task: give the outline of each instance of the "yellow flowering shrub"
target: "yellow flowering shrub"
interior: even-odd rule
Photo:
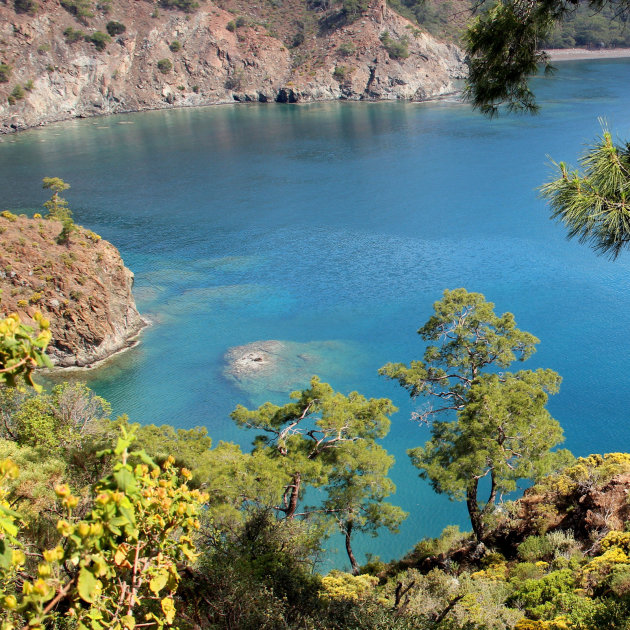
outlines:
[[[358,601],[365,598],[373,592],[375,587],[378,582],[378,578],[370,575],[363,575],[355,576],[351,574],[339,571],[331,571],[331,573],[322,578],[322,587],[321,596],[325,599]]]

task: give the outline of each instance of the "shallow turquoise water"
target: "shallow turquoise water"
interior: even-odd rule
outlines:
[[[241,391],[223,375],[223,355],[229,347],[267,338],[303,343],[335,341],[320,363],[320,376],[342,390],[356,389],[370,396],[390,396],[400,408],[384,445],[398,457],[393,476],[399,488],[394,500],[412,513],[399,534],[357,542],[357,548],[389,558],[405,552],[422,536],[435,535],[448,523],[466,524],[465,507],[435,495],[410,466],[404,451],[423,442],[427,432],[408,420],[412,407],[400,389],[376,376],[384,362],[418,358],[423,350],[415,331],[426,320],[444,288],[462,287],[482,292],[502,310],[514,311],[519,326],[536,334],[543,342],[526,367],[552,367],[565,377],[561,392],[549,406],[566,430],[566,445],[577,454],[627,449],[629,380],[630,254],[612,263],[565,239],[562,228],[550,222],[535,189],[550,173],[547,155],[572,162],[599,130],[598,116],[604,116],[621,138],[630,138],[628,60],[562,63],[555,77],[537,79],[536,88],[544,109],[538,118],[504,118],[490,123],[457,102],[421,104],[388,103],[372,104],[325,103],[300,106],[234,106],[160,112],[70,122],[1,139],[2,206],[34,209],[47,197],[38,185],[43,176],[59,176],[73,185],[66,195],[78,221],[116,244],[135,275],[138,307],[153,320],[140,346],[88,376],[90,385],[134,421],[207,426],[212,437],[248,444],[249,436],[233,426],[227,414],[239,402],[251,405],[284,398],[275,391]]]

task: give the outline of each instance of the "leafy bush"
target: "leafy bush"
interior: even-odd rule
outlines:
[[[173,52],[175,53],[181,50],[182,47],[181,43],[177,40],[173,40],[169,45],[169,49]]]
[[[109,21],[106,26],[106,30],[111,37],[124,33],[126,30],[126,26],[120,22],[116,21]]]
[[[356,45],[352,42],[343,42],[337,49],[338,53],[344,56],[348,56],[353,55],[356,51]]]
[[[7,210],[0,212],[0,216],[12,222],[18,221],[17,220],[17,215]]]
[[[178,9],[185,12],[189,13],[195,11],[199,6],[199,2],[196,0],[160,0],[160,5],[165,8],[169,8]]]
[[[553,553],[553,548],[551,543],[547,537],[543,535],[541,536],[534,535],[525,539],[525,541],[518,546],[518,556],[527,562],[533,562],[551,557]]]
[[[342,11],[348,22],[352,22],[356,20],[360,15],[366,11],[369,5],[369,0],[343,0],[342,5]]]
[[[236,30],[236,22],[233,20],[232,20],[227,23],[226,28],[228,31],[233,32]]]
[[[24,85],[24,89],[29,92],[33,90],[34,88],[34,83],[32,79],[28,79]]]
[[[348,79],[353,69],[343,65],[340,65],[335,67],[333,74],[333,76],[337,81],[341,83]]]
[[[39,6],[35,0],[14,0],[14,8],[17,13],[27,13],[31,15],[35,15],[39,7]]]
[[[87,23],[87,18],[93,17],[94,15],[91,4],[88,0],[60,0],[60,3],[63,8],[78,19],[83,23]]]
[[[21,85],[17,84],[13,89],[11,93],[11,96],[16,100],[22,100],[25,96],[25,91],[23,87]]]
[[[0,63],[0,83],[4,83],[8,82],[11,74],[12,68],[8,64],[4,63]]]
[[[86,36],[86,40],[90,42],[94,45],[97,50],[101,51],[105,50],[108,43],[111,42],[111,37],[106,33],[99,31],[95,31],[90,36]]]
[[[67,27],[63,33],[65,38],[68,43],[75,43],[79,41],[84,40],[86,36],[84,32],[80,30],[76,30],[71,27]]]
[[[165,58],[158,60],[157,65],[158,70],[162,73],[165,74],[169,73],[172,69],[173,65],[170,59],[166,58]]]
[[[380,37],[381,42],[391,58],[394,59],[404,59],[409,57],[409,52],[408,47],[409,41],[406,36],[398,40],[393,39],[387,30]]]

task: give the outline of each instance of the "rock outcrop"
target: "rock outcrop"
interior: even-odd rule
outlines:
[[[155,5],[135,0],[114,0],[93,6],[91,16],[78,19],[53,0],[44,0],[34,15],[16,12],[12,2],[0,4],[0,36],[3,46],[1,61],[9,67],[0,86],[0,132],[8,132],[71,118],[153,109],[233,102],[301,102],[336,99],[360,100],[403,99],[419,101],[434,98],[454,91],[453,79],[465,76],[462,53],[457,47],[436,40],[387,7],[384,0],[373,0],[368,11],[351,23],[334,13],[312,18],[312,29],[299,45],[290,48],[253,13],[237,27],[232,13],[207,0],[191,14],[172,9],[155,9]],[[109,21],[119,21],[126,28],[102,47],[89,40],[95,32],[105,33]],[[403,52],[385,47],[384,43],[403,44]]]
[[[52,338],[48,351],[53,363],[61,367],[73,366],[87,367],[129,346],[146,323],[138,313],[132,294],[133,273],[125,267],[117,249],[94,233],[81,228],[72,233],[68,244],[58,244],[57,239],[62,227],[58,221],[20,217],[4,212],[0,218],[0,286],[2,290],[0,308],[3,313],[17,312],[25,323],[32,323],[32,317],[37,310],[50,319]]]

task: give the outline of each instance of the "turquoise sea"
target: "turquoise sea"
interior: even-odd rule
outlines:
[[[500,311],[512,310],[520,327],[540,337],[539,351],[524,366],[555,368],[565,379],[549,407],[566,431],[566,446],[579,455],[628,449],[630,381],[630,252],[612,263],[575,242],[566,242],[563,228],[551,221],[535,190],[551,173],[548,157],[573,162],[599,130],[602,116],[620,138],[630,139],[630,60],[563,62],[554,76],[535,79],[535,88],[543,108],[538,117],[506,117],[490,122],[455,100],[429,103],[320,103],[297,106],[276,105],[222,106],[77,120],[0,139],[1,206],[13,209],[37,209],[47,197],[39,183],[44,176],[59,176],[73,186],[66,194],[77,221],[114,243],[136,275],[135,294],[140,311],[153,320],[139,346],[85,377],[91,386],[134,421],[189,427],[205,425],[215,441],[233,439],[246,446],[253,437],[233,426],[228,414],[238,402],[253,406],[269,399],[280,402],[302,374],[241,389],[225,377],[223,357],[228,348],[257,340],[280,339],[312,357],[315,371],[340,390],[389,397],[400,407],[385,445],[397,458],[393,476],[399,488],[394,500],[411,513],[400,534],[356,541],[361,561],[366,550],[387,559],[402,554],[423,536],[438,534],[450,522],[466,526],[465,507],[434,494],[409,463],[405,451],[424,442],[428,432],[408,419],[414,407],[401,389],[377,376],[377,369],[387,361],[406,361],[420,357],[423,347],[416,332],[445,288],[463,287],[484,293]],[[339,543],[332,540],[330,558],[340,566],[346,564]]]

